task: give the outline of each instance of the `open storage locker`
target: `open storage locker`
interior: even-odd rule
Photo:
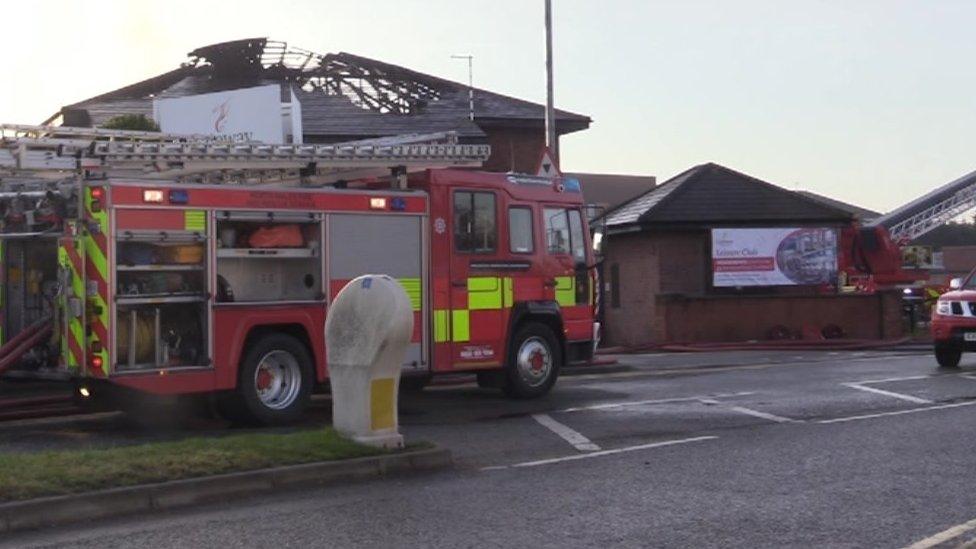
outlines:
[[[292,302],[324,300],[322,268],[323,259],[321,250],[323,239],[322,215],[315,213],[280,212],[244,212],[222,211],[217,213],[217,301],[221,303]]]
[[[210,291],[208,265],[208,240],[206,231],[141,230],[118,232],[115,243],[116,272],[115,305],[116,350],[115,361],[117,371],[209,365],[208,330]]]

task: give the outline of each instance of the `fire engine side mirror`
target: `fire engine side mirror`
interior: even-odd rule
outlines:
[[[958,278],[952,278],[949,283],[949,288],[952,290],[957,290],[961,288],[962,286],[962,279],[957,277]]]
[[[606,221],[604,215],[606,209],[602,206],[590,204],[586,206],[587,215],[589,222],[593,252],[598,261],[602,256],[603,247],[606,233]]]

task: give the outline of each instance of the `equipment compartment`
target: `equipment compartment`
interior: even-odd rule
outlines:
[[[203,366],[208,364],[204,326],[206,325],[206,310],[204,305],[167,304],[155,305],[139,304],[135,305],[119,305],[117,317],[117,357],[118,370],[126,370],[180,366]]]
[[[116,333],[115,362],[117,371],[210,365],[207,330],[209,297],[207,271],[207,242],[203,232],[177,231],[129,231],[119,236],[116,247],[116,306],[115,329]]]
[[[217,262],[217,302],[319,301],[325,298],[322,288],[322,256],[321,252],[322,230],[320,216],[306,214],[239,212],[220,212],[217,223]]]

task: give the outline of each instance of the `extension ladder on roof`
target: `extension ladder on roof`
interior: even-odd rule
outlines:
[[[255,184],[292,180],[308,184],[324,184],[339,180],[395,174],[433,168],[471,166],[480,166],[490,155],[489,145],[458,144],[456,133],[414,134],[335,144],[291,145],[276,145],[260,143],[221,143],[203,136],[188,136],[150,132],[0,124],[0,172],[11,174],[42,173],[54,178],[72,171],[93,170],[108,174],[160,179],[177,179],[188,182]]]

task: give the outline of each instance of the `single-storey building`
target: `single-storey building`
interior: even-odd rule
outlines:
[[[852,212],[777,186],[717,164],[697,165],[605,214],[606,232],[602,267],[604,339],[606,344],[632,346],[669,343],[763,340],[772,337],[818,337],[822,334],[866,339],[900,337],[902,330],[900,293],[842,294],[838,291],[837,259],[839,230],[855,221]]]

